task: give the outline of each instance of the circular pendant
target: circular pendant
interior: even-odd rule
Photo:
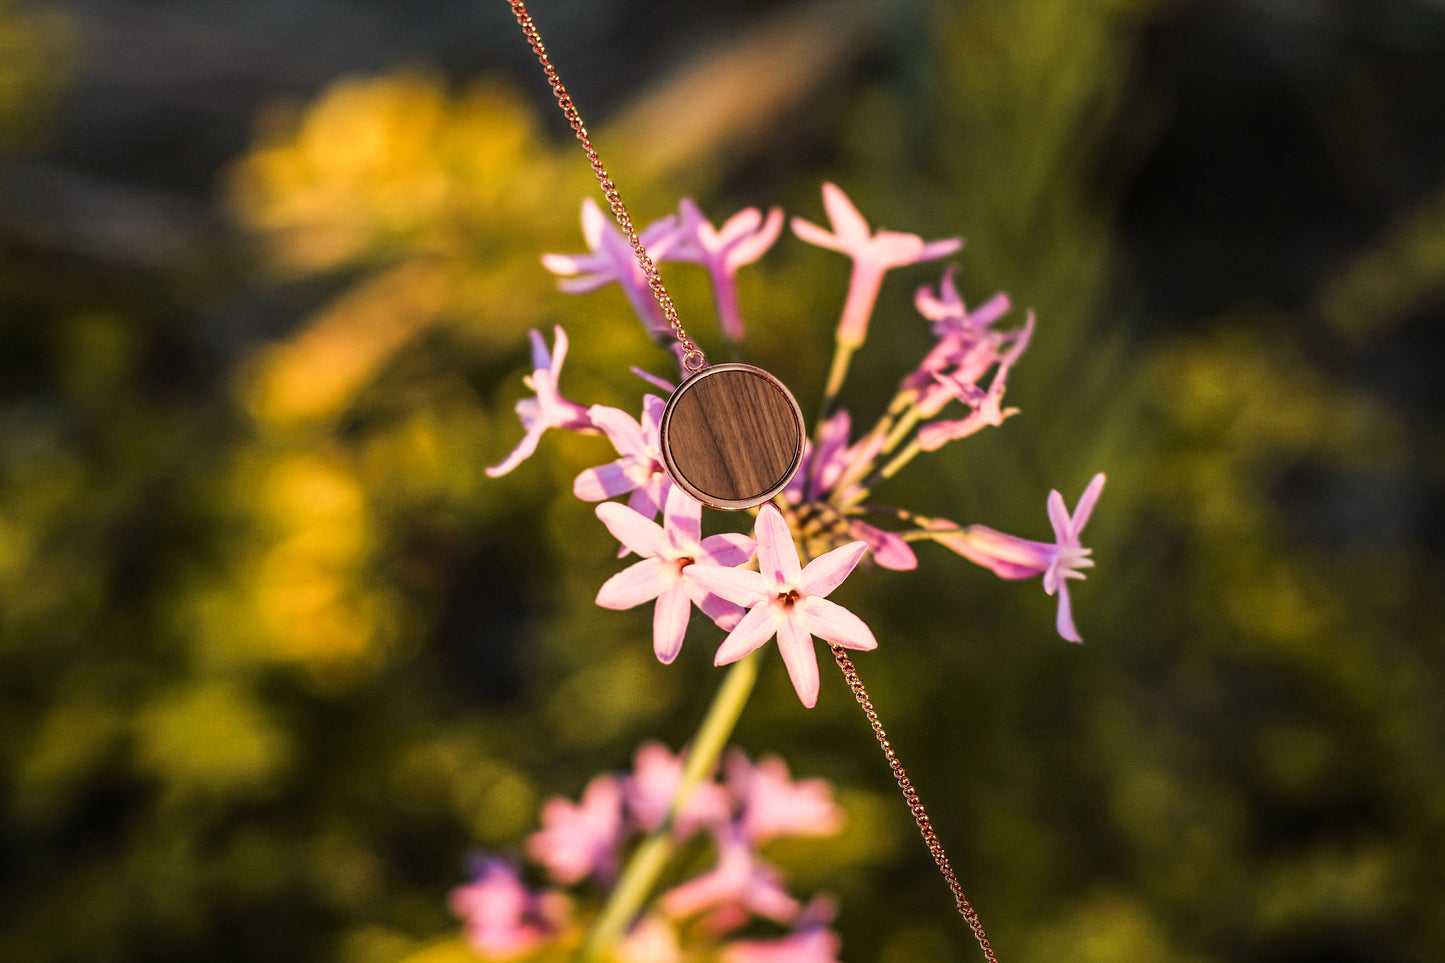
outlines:
[[[800,408],[789,390],[774,376],[752,365],[730,363],[706,367],[681,384],[669,399],[660,424],[660,447],[666,467],[674,482],[703,504],[717,509],[740,510],[764,503],[782,491],[797,472],[802,459],[805,430]]]

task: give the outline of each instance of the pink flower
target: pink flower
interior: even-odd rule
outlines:
[[[453,912],[463,920],[466,939],[471,947],[489,959],[508,960],[526,956],[556,937],[567,923],[569,904],[559,893],[533,894],[521,881],[515,869],[503,860],[482,859],[476,880],[452,891],[449,902]]]
[[[592,198],[587,198],[582,205],[583,234],[590,253],[578,255],[544,254],[542,260],[547,269],[567,278],[558,285],[567,293],[583,293],[593,291],[615,282],[621,286],[633,309],[652,335],[670,340],[670,327],[655,299],[629,241],[609,220]],[[639,236],[644,248],[655,262],[665,257],[674,237],[676,217],[667,217],[643,230]]]
[[[527,840],[527,853],[547,869],[555,882],[568,886],[590,876],[607,879],[615,873],[618,848],[623,836],[622,784],[616,776],[600,775],[593,778],[585,790],[580,804],[561,798],[550,799],[540,811],[542,827]]]
[[[610,578],[600,589],[596,601],[599,606],[624,610],[654,599],[654,651],[663,664],[670,664],[680,651],[693,603],[725,630],[734,627],[742,615],[742,608],[710,592],[696,580],[695,572],[709,566],[734,566],[746,563],[757,550],[751,538],[738,533],[724,533],[701,538],[701,505],[679,488],[672,485],[666,498],[663,527],[615,501],[597,505],[597,515],[624,547],[640,555],[643,559]]]
[[[536,330],[529,331],[534,371],[523,379],[524,384],[535,392],[535,398],[518,400],[516,410],[526,432],[521,442],[501,464],[485,469],[489,477],[499,477],[508,473],[534,452],[544,431],[552,427],[591,431],[592,425],[586,408],[562,398],[558,391],[558,380],[569,343],[562,326],[554,329],[554,351],[549,353],[540,334]]]
[[[650,742],[640,747],[635,754],[633,774],[626,778],[624,791],[628,810],[639,827],[646,832],[652,832],[663,825],[683,776],[685,755],[681,753],[675,755],[660,743]],[[719,827],[731,818],[732,803],[728,792],[714,781],[708,780],[698,785],[677,815],[674,828],[679,837],[686,838],[701,827]]]
[[[1055,489],[1048,496],[1048,511],[1055,536],[1055,543],[1036,542],[1001,533],[982,525],[976,525],[954,531],[935,531],[934,538],[957,553],[1007,579],[1022,579],[1042,574],[1045,592],[1059,597],[1056,625],[1061,638],[1075,642],[1082,641],[1074,623],[1067,586],[1067,579],[1085,577],[1081,570],[1094,566],[1090,550],[1081,546],[1080,536],[1105,483],[1105,474],[1095,475],[1081,496],[1072,516],[1068,513],[1061,494]]]
[[[659,426],[667,402],[653,395],[645,395],[641,424],[621,410],[596,404],[587,410],[591,423],[609,438],[620,457],[613,462],[581,472],[574,481],[573,494],[584,501],[600,501],[630,492],[628,506],[647,518],[654,518],[662,508],[667,489],[671,487],[660,451]]]
[[[728,339],[741,342],[745,332],[737,301],[735,277],[738,269],[759,259],[775,242],[783,227],[783,211],[779,208],[772,208],[765,219],[758,208],[746,208],[727,220],[720,229],[715,229],[690,198],[681,200],[679,224],[667,259],[701,264],[709,271],[720,324]]]
[[[851,419],[847,409],[840,409],[821,426],[816,447],[806,441],[803,465],[785,490],[784,497],[791,505],[830,500],[839,501],[846,499],[848,491],[838,491],[834,488],[848,469],[858,463],[871,461],[876,455],[884,439],[880,437],[869,436],[850,446]]]
[[[813,636],[849,649],[871,650],[878,644],[866,624],[854,614],[825,598],[848,576],[867,550],[865,542],[853,542],[818,557],[802,568],[787,522],[771,502],[761,507],[755,526],[760,572],[716,566],[701,567],[694,577],[710,591],[749,609],[715,654],[715,666],[729,664],[748,655],[776,636],[782,657],[797,694],[807,708],[816,705],[819,680]]]
[[[988,426],[999,426],[1007,418],[1018,413],[1019,409],[1011,407],[1004,410],[1001,405],[1010,367],[1003,363],[995,373],[987,392],[973,384],[948,375],[937,375],[939,381],[950,385],[951,394],[970,406],[972,410],[962,419],[932,422],[919,429],[917,437],[920,448],[925,451],[934,451],[950,441],[966,437]]]
[[[847,444],[852,425],[847,409],[840,409],[822,425],[817,446],[805,441],[803,465],[783,493],[784,500],[791,505],[799,506],[811,503],[846,503],[875,459],[885,440],[883,434],[873,433],[851,445]],[[843,523],[848,535],[865,543],[873,554],[873,561],[881,567],[901,571],[911,570],[917,567],[916,555],[901,537],[851,517]]]
[[[933,333],[941,340],[948,337],[971,337],[987,329],[1010,310],[1011,304],[1007,294],[1000,293],[972,312],[968,311],[955,283],[956,268],[952,266],[946,269],[936,294],[926,285],[920,287],[915,294],[915,308],[927,319],[933,323]]]
[[[838,343],[855,349],[865,341],[868,324],[885,272],[892,268],[934,259],[952,254],[963,245],[959,237],[926,243],[917,235],[881,230],[874,235],[865,220],[840,188],[829,182],[823,185],[824,202],[833,230],[829,231],[800,218],[793,218],[791,224],[794,233],[804,241],[846,254],[855,261],[849,290],[837,333]]]
[[[844,819],[843,812],[833,801],[831,788],[826,781],[819,779],[792,780],[785,762],[776,756],[764,757],[754,766],[741,752],[731,751],[726,762],[727,783],[742,805],[740,828],[747,839],[756,845],[784,836],[828,836],[840,831]]]
[[[873,560],[879,567],[897,571],[910,571],[917,568],[917,557],[905,540],[896,533],[880,529],[857,518],[848,518],[847,531],[850,536],[862,541],[867,545]]]
[[[721,963],[838,963],[838,954],[841,948],[841,941],[836,933],[824,926],[805,927],[782,938],[767,940],[739,940],[730,944],[721,955]]]
[[[1023,328],[1012,332],[995,332],[991,326],[1010,310],[1010,301],[1006,294],[998,294],[973,312],[968,311],[953,282],[954,270],[949,268],[940,283],[937,296],[925,285],[916,294],[915,303],[920,313],[933,322],[933,332],[940,339],[916,370],[904,379],[903,387],[917,393],[916,411],[920,417],[931,417],[953,398],[967,398],[962,386],[975,384],[996,364],[1012,365],[1027,347],[1034,325],[1034,316],[1030,313]]]
[[[751,844],[735,831],[728,831],[718,841],[718,863],[713,869],[666,892],[659,900],[659,907],[672,918],[678,919],[706,912],[711,912],[710,927],[722,933],[744,923],[749,912],[787,925],[797,918],[801,907],[786,891],[779,871],[758,857]]]

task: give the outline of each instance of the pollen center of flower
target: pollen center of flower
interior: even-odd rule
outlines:
[[[801,593],[796,589],[790,589],[785,593],[779,593],[777,597],[778,603],[786,609],[791,609],[801,598]]]
[[[676,569],[679,576],[687,566],[695,564],[695,558],[691,556],[683,556],[675,559]]]

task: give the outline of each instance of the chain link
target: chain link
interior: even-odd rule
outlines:
[[[524,0],[508,0],[521,29],[544,70],[555,97],[572,129],[581,143],[616,221],[626,236],[654,297],[682,349],[681,364],[689,372],[699,371],[707,365],[704,354],[692,339],[686,334],[671,296],[667,293],[652,259],[645,249],[615,184],[599,158],[573,101],[551,61],[533,20],[526,8]]]
[[[857,701],[863,709],[913,816],[920,833],[942,875],[954,896],[958,912],[964,917],[989,963],[998,963],[996,957],[977,913],[968,901],[920,799],[899,759],[892,748],[882,724],[850,659],[842,647],[830,645],[833,655]]]
[[[543,68],[556,99],[572,129],[581,143],[616,221],[626,236],[654,297],[682,349],[681,362],[686,371],[695,372],[706,366],[705,355],[685,332],[672,299],[663,285],[654,263],[643,245],[617,189],[592,143],[578,111],[550,59],[536,26],[525,5],[525,0],[508,0],[521,29]],[[893,750],[880,720],[850,659],[840,646],[831,646],[833,655],[857,701],[863,709],[888,762],[921,835],[940,872],[951,890],[958,910],[968,924],[989,963],[998,962],[978,915],[967,899],[920,799],[899,759]]]

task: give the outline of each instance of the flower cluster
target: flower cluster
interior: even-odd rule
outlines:
[[[638,419],[614,407],[570,403],[557,390],[568,339],[558,326],[551,352],[533,331],[532,397],[517,404],[526,437],[490,475],[506,474],[532,453],[547,428],[602,433],[618,452],[616,460],[580,473],[573,486],[578,498],[598,502],[597,515],[620,543],[620,554],[641,557],[602,586],[597,604],[618,610],[654,601],[654,651],[664,664],[678,656],[694,605],[727,634],[713,659],[718,666],[738,660],[775,638],[800,701],[812,707],[819,692],[814,637],[845,648],[871,650],[877,642],[861,619],[826,598],[867,554],[880,567],[903,571],[917,568],[912,542],[933,541],[1007,579],[1041,576],[1046,593],[1058,596],[1057,629],[1062,638],[1080,642],[1066,585],[1094,563],[1078,539],[1105,480],[1095,475],[1071,515],[1057,490],[1047,496],[1054,542],[1035,541],[870,502],[871,491],[914,459],[1017,414],[1002,403],[1009,373],[1030,342],[1035,318],[1010,331],[996,327],[1012,307],[1002,293],[971,309],[959,294],[952,267],[916,292],[915,307],[931,329],[933,346],[903,378],[886,410],[868,431],[857,433],[849,411],[835,404],[853,352],[865,343],[884,275],[892,268],[944,258],[962,247],[960,238],[926,241],[916,235],[872,229],[840,188],[825,183],[822,195],[831,230],[796,217],[790,222],[795,237],[850,257],[853,271],[840,318],[821,419],[806,447],[801,469],[780,496],[759,510],[753,536],[701,534],[700,506],[670,482],[660,453],[658,427],[666,401],[647,393]],[[745,333],[734,282],[739,268],[760,258],[782,234],[783,212],[745,209],[716,229],[690,200],[682,201],[679,212],[648,227],[640,237],[654,260],[703,264],[711,281],[723,336],[735,345]],[[667,330],[629,243],[590,200],[581,217],[589,253],[543,257],[568,291],[589,291],[614,283],[620,285],[649,332]],[[670,392],[667,380],[644,374],[649,382]]]
[[[636,751],[632,773],[594,776],[577,802],[557,797],[547,802],[541,812],[541,828],[526,841],[526,853],[551,883],[545,888],[529,887],[516,864],[490,855],[477,859],[472,880],[451,893],[451,909],[462,919],[467,943],[486,960],[520,960],[550,948],[572,948],[580,937],[583,915],[578,890],[589,883],[612,886],[625,856],[641,836],[664,832],[674,845],[707,843],[712,867],[662,892],[653,910],[636,921],[611,951],[617,963],[678,963],[706,947],[725,963],[765,963],[786,960],[802,963],[836,963],[839,939],[829,926],[834,911],[829,899],[818,897],[805,905],[788,892],[782,872],[763,858],[760,849],[779,838],[829,836],[840,830],[844,819],[827,783],[817,779],[793,780],[783,760],[768,756],[755,763],[735,749],[725,758],[722,777],[703,780],[680,804],[677,798],[684,781],[685,757],[651,742]]]

